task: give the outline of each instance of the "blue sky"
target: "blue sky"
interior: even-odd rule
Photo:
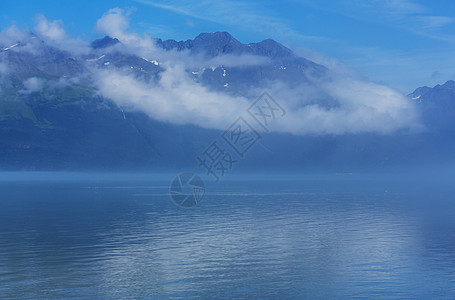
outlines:
[[[328,65],[335,65],[340,62],[372,81],[385,84],[407,94],[418,86],[425,85],[431,86],[455,78],[455,1],[371,0],[343,0],[229,1],[149,0],[95,1],[80,0],[76,1],[34,1],[16,0],[0,2],[0,28],[14,24],[21,28],[33,28],[37,15],[42,13],[48,20],[61,20],[69,34],[89,40],[98,36],[94,30],[96,22],[105,12],[114,7],[119,7],[130,11],[131,26],[130,30],[149,34],[154,37],[170,38],[179,40],[193,38],[201,32],[228,31],[242,42],[255,42],[271,37],[302,55]]]

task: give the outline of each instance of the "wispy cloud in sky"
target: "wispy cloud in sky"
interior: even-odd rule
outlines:
[[[318,1],[304,0],[289,0],[282,3],[295,3],[342,15],[355,19],[395,27],[430,38],[455,42],[455,35],[442,30],[447,26],[455,23],[455,18],[450,16],[434,14],[430,8],[419,2],[411,0],[322,0]],[[253,32],[265,32],[273,36],[283,36],[298,39],[302,41],[309,40],[326,40],[331,38],[326,36],[305,34],[285,18],[276,14],[273,10],[267,8],[266,3],[251,1],[210,1],[204,0],[200,1],[178,0],[133,0],[133,1],[194,18],[234,26],[240,26]],[[301,7],[303,14],[305,9]]]
[[[183,15],[194,18],[231,26],[240,26],[243,30],[247,30],[253,33],[261,32],[262,33],[267,33],[269,37],[276,37],[278,36],[303,40],[318,40],[325,39],[325,37],[312,35],[306,35],[296,30],[282,18],[275,16],[272,11],[265,9],[263,3],[252,1],[248,2],[244,1],[232,1],[228,0],[222,1],[212,1],[204,0],[200,1],[182,0],[133,0],[136,2],[171,11]]]
[[[387,26],[395,27],[430,38],[439,39],[455,42],[455,35],[439,30],[455,22],[455,18],[443,15],[434,15],[430,8],[418,2],[410,0],[323,0],[319,1],[301,0],[294,0],[296,2],[322,10],[329,11],[333,13],[343,15],[350,18],[368,22],[378,23]]]
[[[387,0],[383,1],[379,0],[370,0],[370,4],[382,6],[384,8],[391,14],[399,15],[403,15],[418,14],[425,13],[429,10],[426,7],[420,4],[413,1],[407,0]],[[368,3],[368,0],[362,2]]]

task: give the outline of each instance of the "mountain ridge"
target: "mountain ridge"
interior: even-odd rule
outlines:
[[[167,50],[178,50],[176,51],[189,50],[198,53],[202,52],[209,56],[213,57],[222,54],[243,54],[260,55],[274,58],[278,56],[286,56],[295,57],[292,51],[281,44],[271,39],[267,39],[257,43],[252,43],[244,44],[240,42],[227,32],[215,32],[211,33],[201,33],[193,39],[189,39],[185,41],[178,41],[170,39],[166,40],[156,39],[157,45]]]
[[[73,83],[70,77],[81,72],[90,74],[89,68],[93,66],[107,71],[119,68],[126,70],[145,81],[159,81],[164,70],[159,62],[120,51],[106,51],[111,47],[122,43],[117,38],[106,36],[91,42],[93,53],[77,57],[67,51],[44,45],[42,54],[36,55],[5,46],[0,52],[0,58],[8,62],[12,70],[0,82],[3,91],[0,103],[0,169],[22,170],[108,168],[173,168],[194,166],[196,157],[220,134],[220,130],[210,130],[191,125],[176,125],[157,121],[138,111],[130,111],[97,94],[90,77],[77,77]],[[269,168],[332,168],[340,170],[362,166],[371,166],[377,168],[418,160],[423,156],[442,152],[435,146],[448,142],[447,150],[455,144],[452,123],[441,123],[440,100],[433,109],[423,105],[417,105],[426,116],[425,121],[436,134],[430,132],[415,136],[381,136],[372,134],[337,136],[313,136],[303,137],[273,133],[268,135],[267,152],[260,147],[254,150],[245,164],[248,168],[265,168],[263,161],[272,162]],[[203,54],[213,58],[226,54],[242,54],[266,56],[270,59],[265,65],[196,67],[185,70],[188,77],[207,88],[216,91],[251,97],[247,92],[253,87],[264,90],[271,81],[278,79],[292,86],[311,83],[310,76],[324,76],[328,69],[305,58],[296,56],[290,49],[270,39],[256,43],[242,44],[229,33],[203,33],[191,40],[177,42],[172,39],[156,43],[165,50],[187,50],[194,54]],[[425,91],[426,99],[432,90],[438,99],[438,92],[446,95],[446,104],[455,103],[455,94],[451,94],[453,81],[433,88],[423,87],[418,91]],[[38,78],[34,84],[41,84],[40,89],[33,89],[33,85],[26,86],[24,82],[30,78]],[[452,111],[443,108],[447,120],[454,119]],[[419,104],[411,99],[417,96],[416,91],[410,94],[410,101]],[[37,37],[32,40],[41,46]]]

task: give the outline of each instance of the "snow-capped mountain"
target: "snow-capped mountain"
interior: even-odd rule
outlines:
[[[326,67],[294,54],[290,49],[270,39],[255,43],[243,44],[226,32],[202,33],[193,40],[181,41],[153,39],[154,50],[135,52],[114,37],[105,37],[96,40],[77,53],[41,39],[33,34],[13,43],[0,46],[0,169],[131,168],[181,168],[194,165],[197,155],[220,134],[220,130],[206,129],[202,126],[180,125],[154,119],[145,113],[129,108],[130,102],[122,105],[101,93],[97,84],[100,76],[115,73],[132,75],[138,81],[130,82],[124,81],[125,76],[111,79],[112,87],[123,86],[133,89],[144,83],[150,84],[150,94],[155,92],[154,85],[164,80],[168,70],[174,68],[172,60],[183,60],[185,78],[170,82],[171,86],[180,80],[189,80],[218,95],[228,95],[245,97],[274,85],[285,85],[288,89],[304,86],[311,89],[315,78],[323,78],[329,71]],[[453,135],[435,137],[426,133],[414,135],[388,136],[365,133],[361,134],[296,136],[288,134],[272,133],[268,135],[268,143],[254,150],[243,167],[260,168],[313,168],[322,166],[339,170],[349,166],[382,166],[413,161],[433,151],[427,147],[442,139],[453,145]],[[455,99],[454,82],[450,81],[441,86],[420,88],[410,95],[409,102],[421,109],[428,128],[439,132],[453,130],[450,122],[441,123],[437,116],[444,113],[446,120],[454,120],[453,105]],[[330,109],[335,106],[328,95],[317,100],[317,104]],[[185,81],[183,87],[190,85]]]
[[[214,33],[204,33],[197,36],[194,40],[180,41],[155,39],[156,46],[166,51],[188,52],[188,57],[196,57],[209,61],[213,61],[213,65],[206,66],[190,65],[186,71],[195,81],[215,90],[232,94],[240,94],[245,95],[251,87],[262,87],[267,85],[269,81],[273,81],[279,79],[294,85],[307,82],[310,76],[321,76],[328,70],[323,66],[301,57],[297,56],[288,48],[270,39],[257,43],[243,44],[226,32],[216,32]],[[163,71],[159,64],[158,60],[132,55],[126,55],[127,51],[122,51],[122,46],[119,40],[107,36],[94,41],[91,45],[95,53],[86,60],[95,62],[104,67],[128,67],[139,75],[157,78],[159,73]],[[249,65],[241,62],[237,65],[226,66],[220,61],[215,58],[227,55],[237,56],[244,59],[250,57],[257,59],[262,58],[261,63]]]

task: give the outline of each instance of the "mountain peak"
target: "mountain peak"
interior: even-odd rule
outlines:
[[[293,52],[288,48],[279,43],[272,39],[267,39],[257,43],[249,44],[249,45],[254,47],[257,53],[257,54],[266,56],[274,58],[277,57],[286,57],[293,56]]]
[[[286,47],[272,39],[267,39],[257,43],[244,44],[240,42],[227,32],[214,32],[210,33],[202,33],[200,34],[192,40],[183,41],[167,40],[164,41],[160,39],[156,40],[157,44],[167,50],[175,49],[179,51],[187,49],[194,53],[204,53],[211,57],[223,54],[233,54],[237,55],[244,54],[249,54],[269,57],[270,58],[289,58],[294,56],[293,52]]]
[[[199,40],[220,40],[229,41],[234,40],[232,41],[237,41],[232,35],[227,32],[213,32],[211,33],[202,33],[197,36],[194,40],[194,41]]]
[[[210,56],[216,56],[222,54],[239,54],[245,52],[245,45],[236,40],[233,36],[226,32],[214,32],[212,33],[202,33],[197,36],[191,43],[191,47],[193,52],[198,52],[205,53]]]
[[[451,80],[448,80],[447,82],[440,86],[443,88],[454,89],[455,87],[455,81]]]
[[[91,44],[91,47],[94,49],[100,49],[109,47],[117,44],[121,42],[116,38],[113,38],[109,36],[105,36],[105,37],[98,39],[94,40]]]

